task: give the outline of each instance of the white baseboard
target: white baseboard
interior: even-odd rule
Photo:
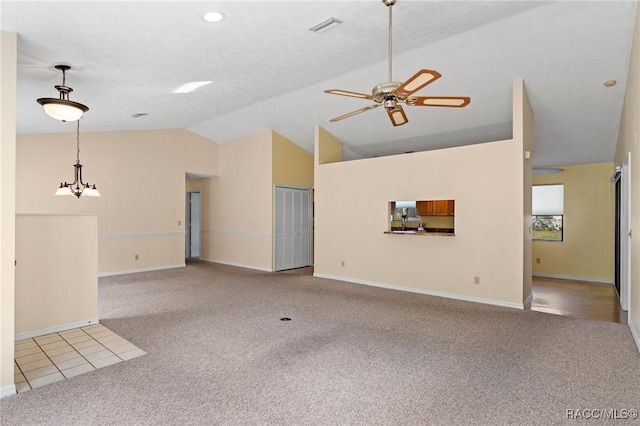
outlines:
[[[268,272],[273,272],[273,270],[269,268],[262,267],[231,262],[220,260],[205,258],[200,257],[200,260],[212,263],[217,263],[232,266],[241,267],[243,268],[256,270]]]
[[[186,267],[186,262],[181,264],[169,265],[164,265],[152,267],[135,269],[128,270],[116,271],[104,272],[98,273],[98,277],[104,277],[137,273],[154,271],[177,268]]]
[[[561,279],[581,281],[597,283],[608,284],[613,284],[613,280],[611,279],[598,278],[590,277],[576,276],[557,274],[553,274],[534,272],[531,276],[537,277],[548,278]]]
[[[629,321],[628,320],[628,325],[635,342],[637,347],[640,353],[640,335],[633,325],[634,324]]]
[[[465,301],[480,303],[516,309],[524,309],[525,305],[522,303],[515,303],[464,295],[415,288],[397,285],[350,278],[323,274],[314,273],[314,277],[323,278],[377,287],[408,292],[421,294]]]
[[[19,333],[15,335],[15,341],[18,341],[40,336],[48,334],[55,333],[72,329],[86,326],[99,323],[98,318],[90,318],[71,323],[63,324],[59,325],[31,331]]]
[[[3,398],[17,393],[15,383],[11,385],[5,386],[1,388],[0,389],[0,398]]]
[[[533,300],[534,296],[533,297],[533,292],[531,292],[526,299],[523,304],[523,305],[525,308],[531,304]]]

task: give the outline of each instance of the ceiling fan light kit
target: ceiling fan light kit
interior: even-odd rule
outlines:
[[[70,87],[66,86],[66,71],[72,68],[67,65],[56,65],[55,68],[63,72],[63,80],[62,85],[53,86],[59,91],[59,98],[40,98],[36,101],[43,106],[47,114],[53,118],[64,122],[69,121],[74,121],[80,119],[89,109],[87,106],[70,100],[68,94],[74,90]]]
[[[351,97],[361,98],[374,101],[374,104],[331,119],[330,122],[335,122],[378,107],[384,106],[391,121],[394,126],[399,126],[407,123],[408,119],[401,104],[412,106],[452,107],[459,108],[467,106],[470,102],[470,97],[442,96],[430,96],[420,97],[411,95],[442,77],[439,72],[427,69],[422,69],[404,82],[395,82],[392,78],[392,7],[397,0],[381,0],[389,9],[389,50],[388,81],[374,87],[371,95],[339,89],[333,89],[325,90],[325,93]]]

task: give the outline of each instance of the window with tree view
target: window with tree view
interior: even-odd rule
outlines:
[[[560,184],[552,185],[539,185],[533,186],[532,197],[532,239],[535,241],[563,241],[563,224],[564,186]]]

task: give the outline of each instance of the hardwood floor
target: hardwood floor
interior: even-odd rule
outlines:
[[[617,294],[613,285],[607,284],[549,278],[533,277],[533,300],[530,306],[530,310],[560,315],[620,323],[627,323],[627,313],[621,310]]]

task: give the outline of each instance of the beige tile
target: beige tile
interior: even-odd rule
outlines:
[[[117,356],[125,361],[147,354],[142,350],[138,348],[137,349],[126,352],[120,353],[117,354]]]
[[[18,393],[26,391],[31,389],[31,388],[28,383],[28,382],[25,381],[25,382],[16,383],[16,390]]]
[[[114,355],[113,355],[108,357],[99,359],[91,362],[96,368],[100,368],[104,367],[118,363],[123,361],[118,357]]]
[[[42,345],[57,341],[62,340],[62,337],[56,333],[52,334],[36,337],[33,339],[40,345]]]
[[[14,351],[14,357],[17,358],[37,353],[41,353],[43,351],[37,346],[33,347],[31,347],[19,350]]]
[[[21,365],[21,369],[23,373],[47,366],[53,365],[50,359],[48,358],[45,358],[25,364]]]
[[[74,336],[75,337],[65,338],[65,339],[69,344],[74,345],[81,342],[90,341],[94,340],[91,336],[83,332],[82,335]]]
[[[113,333],[103,336],[93,336],[95,337],[97,341],[101,342],[101,343],[114,341],[119,340],[126,340],[114,333]]]
[[[82,348],[77,348],[76,350],[82,355],[86,357],[88,355],[97,352],[105,350],[105,347],[97,343],[95,345]]]
[[[126,345],[133,345],[129,342],[123,339],[118,339],[120,340],[116,340],[109,342],[101,342],[102,345],[111,350]]]
[[[115,355],[110,351],[105,349],[103,350],[85,355],[85,357],[88,361],[92,362],[96,360]]]
[[[32,339],[26,339],[28,340],[23,340],[15,342],[15,350],[20,350],[25,349],[31,347],[36,347],[38,346],[36,342]]]
[[[57,364],[57,363],[72,359],[78,358],[82,358],[82,357],[78,352],[74,350],[74,351],[64,353],[57,355],[51,356],[50,358],[53,362]]]
[[[46,355],[42,352],[34,354],[16,358],[15,360],[21,368],[24,364],[25,364],[42,359],[47,359]]]
[[[95,370],[94,366],[87,362],[85,362],[85,363],[68,369],[62,370],[62,373],[66,378],[70,378],[87,372]]]
[[[61,332],[57,333],[60,335],[65,339],[71,338],[87,334],[84,331],[79,328],[75,328],[75,329],[68,330]]]
[[[41,349],[46,352],[48,350],[66,346],[70,346],[69,345],[65,340],[58,340],[60,341],[56,341],[49,343],[40,345]]]
[[[29,384],[30,384],[32,388],[36,388],[42,386],[59,381],[64,380],[64,376],[58,371],[58,372],[44,376],[36,378],[32,380],[29,380]]]
[[[80,365],[87,363],[87,360],[81,356],[76,357],[78,358],[73,358],[65,360],[59,362],[55,362],[56,367],[60,370],[63,370],[79,366]]]
[[[17,383],[26,381],[26,379],[22,373],[17,373],[15,374],[14,375],[14,383]]]
[[[24,374],[27,380],[31,381],[36,378],[48,375],[59,371],[52,363],[51,365],[43,367],[29,371],[26,371]]]
[[[67,346],[64,346],[48,350],[45,351],[47,355],[51,357],[52,356],[58,355],[70,352],[75,352],[74,348],[69,345],[65,345]]]
[[[93,339],[89,340],[83,341],[73,344],[73,347],[76,349],[81,349],[83,348],[92,346],[100,344],[95,340]]]
[[[107,328],[100,324],[94,324],[96,325],[85,326],[87,327],[82,327],[82,330],[90,334],[91,334],[104,330],[108,330]]]
[[[105,330],[101,330],[94,332],[90,333],[91,336],[97,339],[101,337],[105,337],[107,336],[114,335],[116,334],[107,329],[103,329]]]
[[[107,348],[113,352],[117,355],[117,354],[138,349],[135,345],[132,344],[127,342],[126,344],[114,347],[111,347],[107,346]]]

